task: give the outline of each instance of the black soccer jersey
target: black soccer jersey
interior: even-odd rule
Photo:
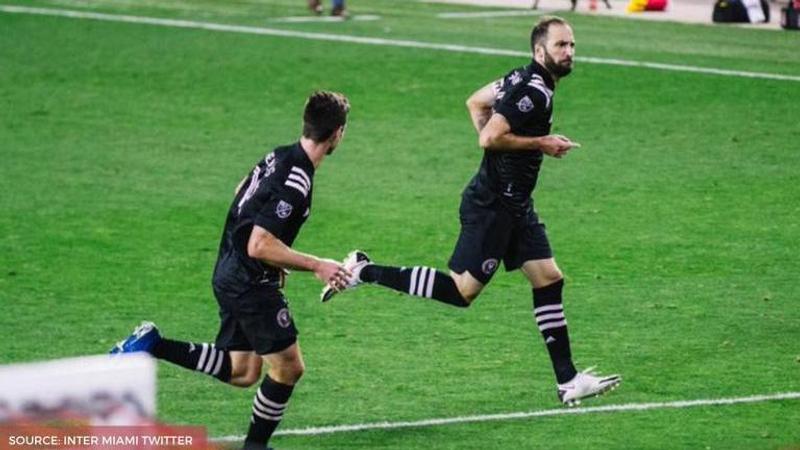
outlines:
[[[543,157],[542,151],[519,151],[485,150],[479,171],[470,182],[465,191],[465,195],[478,204],[487,205],[497,200],[518,215],[530,207],[530,197],[536,185],[539,170]],[[511,127],[511,132],[517,135],[534,137],[549,135],[552,121],[553,97],[555,86],[552,78],[544,68],[534,61],[530,65],[514,69],[496,84],[496,99],[493,111],[504,116]]]
[[[267,230],[285,244],[291,246],[310,213],[313,186],[314,166],[299,143],[277,148],[255,166],[235,197],[230,207],[221,241],[213,279],[215,290],[238,296],[258,284],[278,284],[281,270],[248,256],[247,245],[253,226],[257,225]]]

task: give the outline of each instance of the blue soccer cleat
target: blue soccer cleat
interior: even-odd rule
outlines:
[[[150,352],[157,343],[162,339],[158,329],[153,322],[143,321],[139,326],[134,329],[131,335],[124,340],[119,342],[110,350],[109,354],[114,354],[140,352]]]

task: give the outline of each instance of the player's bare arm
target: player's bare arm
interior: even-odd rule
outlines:
[[[319,280],[332,286],[337,289],[344,287],[350,273],[337,262],[296,251],[284,243],[267,230],[254,224],[247,246],[248,255],[253,258],[258,259],[276,267],[294,270],[313,272]]]
[[[501,114],[494,113],[481,132],[479,139],[480,146],[486,150],[505,151],[521,151],[540,150],[551,157],[561,158],[571,149],[580,145],[561,135],[551,135],[536,137],[519,136],[513,133],[507,119]]]
[[[496,99],[499,84],[503,80],[496,80],[484,86],[475,92],[467,99],[466,104],[469,111],[471,120],[477,132],[480,133],[492,115],[492,108]]]

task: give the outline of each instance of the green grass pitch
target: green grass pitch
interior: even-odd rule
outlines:
[[[463,102],[474,89],[527,61],[519,58],[0,13],[0,319],[2,364],[102,353],[144,318],[156,321],[167,336],[205,342],[214,339],[218,318],[209,283],[225,212],[237,182],[267,150],[298,137],[303,99],[316,88],[339,90],[349,95],[353,108],[345,142],[317,174],[313,213],[294,247],[338,260],[354,247],[366,250],[379,262],[445,267],[457,235],[459,194],[482,157]],[[800,391],[800,151],[800,83],[581,63],[557,90],[554,128],[584,145],[563,160],[546,159],[535,198],[567,281],[565,301],[577,364],[623,374],[625,382],[614,394],[584,403],[588,406],[731,397]],[[530,289],[519,273],[499,273],[475,305],[466,312],[367,286],[323,305],[317,301],[320,286],[310,274],[292,274],[286,291],[299,327],[307,368],[281,428],[425,419],[558,408],[549,361],[531,317]],[[274,438],[280,449],[793,448],[800,446],[800,401],[789,400],[744,405],[565,416],[407,429]],[[380,15],[381,20],[295,24],[272,19],[306,14],[303,0],[218,1],[14,0],[5,3],[526,51],[532,17],[443,20],[436,13],[479,8],[388,0],[349,0],[353,13]],[[800,74],[800,33],[646,22],[565,14],[574,24],[578,55],[794,75]],[[254,390],[239,390],[165,364],[159,364],[159,418],[170,423],[206,425],[211,436],[243,435]]]

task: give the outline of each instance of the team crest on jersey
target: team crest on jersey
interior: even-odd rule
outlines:
[[[534,108],[534,105],[531,99],[526,95],[518,102],[517,101],[517,106],[518,108],[521,112],[526,113],[530,111]]]
[[[276,318],[278,325],[284,328],[288,328],[291,324],[292,320],[287,308],[283,308],[278,311]]]
[[[492,258],[485,260],[482,265],[482,270],[486,275],[490,275],[495,272],[498,266],[498,260],[493,258]]]
[[[293,209],[292,205],[282,200],[280,200],[276,208],[276,213],[279,218],[285,219],[291,215]]]

